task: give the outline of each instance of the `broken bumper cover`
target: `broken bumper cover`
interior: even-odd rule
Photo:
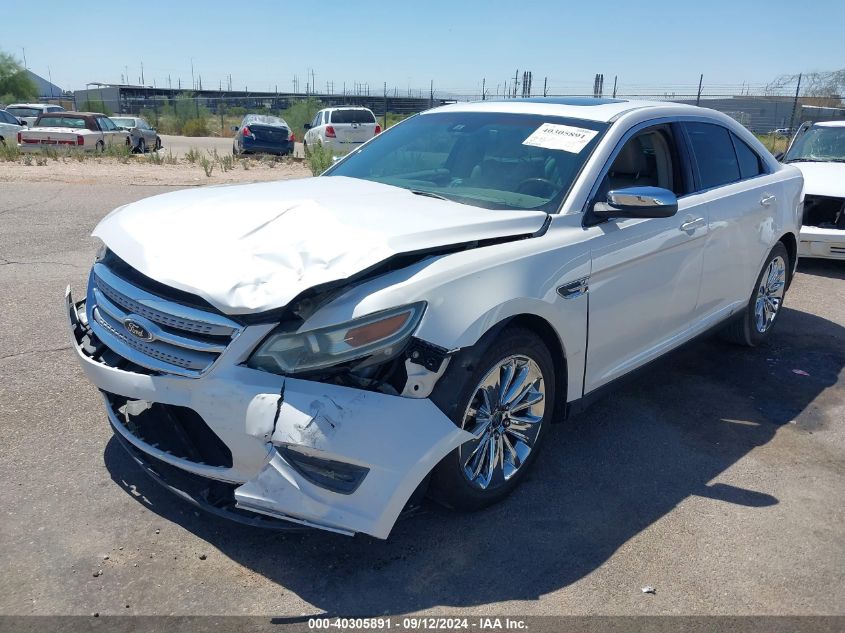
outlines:
[[[845,230],[832,228],[824,228],[809,226],[803,226],[800,232],[799,241],[799,257],[809,257],[839,259],[845,259]]]
[[[67,289],[66,305],[76,357],[90,381],[106,394],[115,394],[143,406],[152,403],[192,409],[232,453],[231,466],[204,463],[179,456],[161,446],[155,446],[136,434],[105,397],[111,425],[122,441],[149,459],[211,481],[232,484],[236,508],[296,523],[349,534],[361,532],[385,539],[409,498],[433,467],[454,448],[471,438],[427,399],[413,399],[275,375],[242,366],[252,347],[267,331],[258,325],[251,336],[248,327],[208,373],[199,378],[146,373],[113,366],[87,351],[79,335],[86,329],[78,306]],[[317,484],[284,456],[299,455],[328,464],[341,463],[365,474],[351,491],[337,492]],[[183,490],[183,496],[197,498]]]

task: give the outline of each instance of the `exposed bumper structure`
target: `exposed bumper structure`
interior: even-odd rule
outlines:
[[[407,501],[432,468],[451,451],[472,436],[457,427],[429,399],[415,399],[284,377],[242,366],[256,342],[266,334],[270,326],[246,327],[208,372],[197,378],[160,374],[129,365],[122,368],[87,347],[82,337],[88,330],[83,304],[75,304],[68,289],[66,302],[73,346],[79,363],[91,382],[104,392],[111,425],[120,438],[148,458],[199,478],[231,487],[238,509],[347,534],[361,532],[385,539]],[[192,458],[145,438],[134,418],[160,405],[189,412],[210,430],[232,454],[229,462]],[[323,484],[307,471],[309,463],[325,464],[330,479],[341,465],[359,479],[351,492]],[[291,460],[291,455],[301,459],[305,467]],[[167,481],[170,487],[179,490],[178,485]]]
[[[803,226],[800,232],[799,245],[799,256],[804,257],[839,259],[845,260],[845,230],[833,228],[823,228],[811,226]]]

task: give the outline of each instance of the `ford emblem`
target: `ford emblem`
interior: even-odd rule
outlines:
[[[154,338],[153,334],[145,327],[131,318],[128,318],[123,321],[123,325],[130,334],[136,338],[147,342],[152,341]]]

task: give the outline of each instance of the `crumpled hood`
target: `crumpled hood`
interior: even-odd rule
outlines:
[[[346,177],[322,177],[298,180],[184,190],[149,198],[115,210],[100,222],[93,233],[124,261],[145,275],[167,285],[200,296],[226,314],[246,314],[282,307],[304,290],[327,282],[342,280],[398,254],[478,240],[526,234],[540,230],[547,216],[543,211],[496,211],[416,195],[404,189]]]
[[[804,190],[805,194],[836,197],[845,197],[845,163],[833,163],[793,162],[792,165],[800,169],[804,177]]]

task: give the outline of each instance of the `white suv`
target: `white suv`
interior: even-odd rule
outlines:
[[[311,123],[305,125],[306,132],[304,138],[305,147],[317,145],[323,145],[329,147],[335,153],[347,153],[381,132],[381,128],[371,110],[361,107],[338,107],[320,110],[315,116]]]
[[[796,168],[778,163],[750,132],[726,115],[693,106],[599,99],[529,100],[453,104],[405,120],[340,160],[318,178],[176,191],[127,205],[104,217],[93,234],[105,244],[90,275],[87,298],[78,304],[66,295],[74,352],[91,382],[101,391],[114,434],[152,475],[209,510],[253,523],[268,517],[349,534],[361,532],[385,539],[412,495],[425,491],[452,508],[476,509],[500,500],[523,480],[551,428],[627,374],[712,328],[721,327],[736,342],[751,346],[765,342],[776,325],[796,262],[803,177]]]

